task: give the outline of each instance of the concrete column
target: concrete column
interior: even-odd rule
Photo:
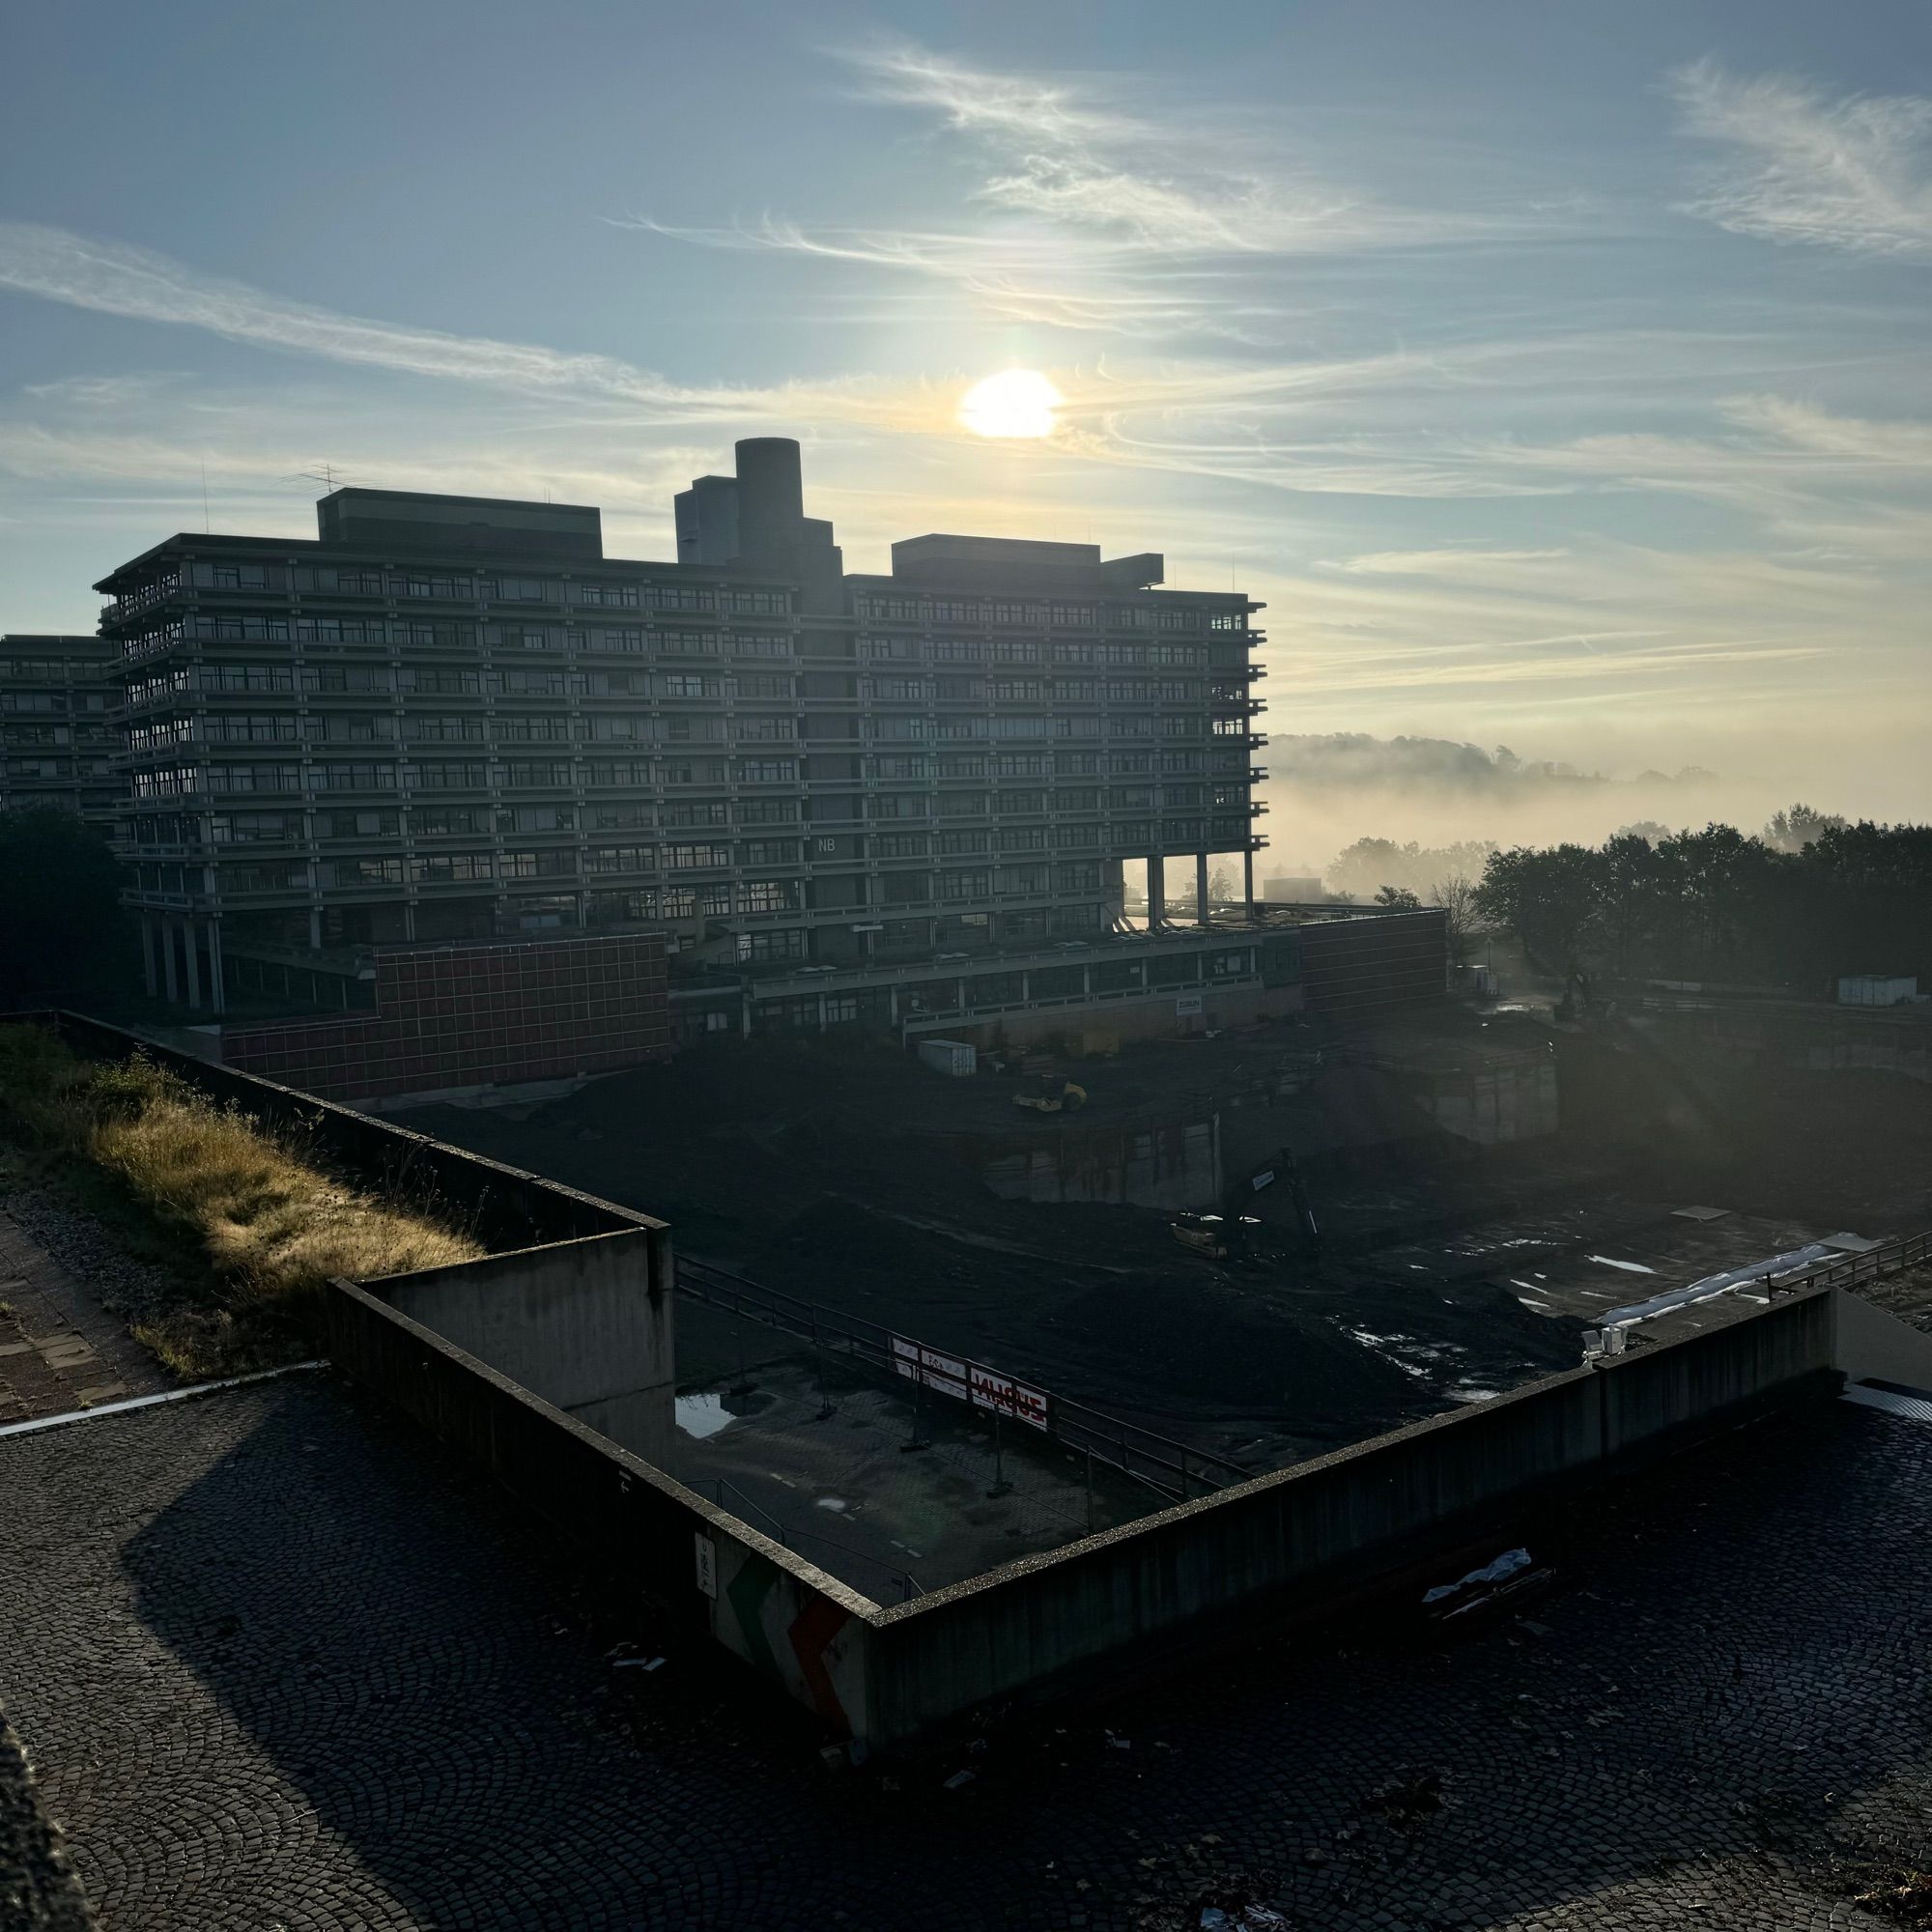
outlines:
[[[312,905],[309,914],[309,942],[311,951],[318,952],[322,949],[322,910],[320,905]]]
[[[1150,932],[1157,930],[1165,922],[1164,876],[1164,858],[1159,855],[1150,855],[1147,861],[1147,925]]]
[[[150,998],[156,997],[159,991],[155,923],[155,915],[144,910],[140,917],[146,992]]]
[[[182,922],[182,931],[186,980],[187,1004],[192,1009],[199,1009],[202,1003],[198,934],[198,922],[191,917]]]
[[[219,919],[211,918],[208,923],[209,943],[209,958],[212,1009],[217,1016],[226,1012],[225,976],[221,943]]]
[[[1209,886],[1208,856],[1205,851],[1196,856],[1197,922],[1205,927],[1209,923]]]
[[[174,922],[163,914],[159,921],[159,933],[163,961],[165,996],[170,1005],[176,1004],[179,998],[174,937]]]
[[[1254,852],[1250,849],[1243,854],[1243,887],[1245,917],[1252,923],[1255,908]]]

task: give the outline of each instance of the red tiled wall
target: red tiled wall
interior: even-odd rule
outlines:
[[[591,939],[426,948],[379,954],[376,1014],[231,1029],[222,1039],[226,1064],[327,1098],[374,1097],[447,1088],[524,1082],[611,1070],[664,1056],[670,1048],[666,959],[661,936],[634,934]]]

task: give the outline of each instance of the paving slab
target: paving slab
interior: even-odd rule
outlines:
[[[1256,1647],[1093,1712],[1057,1714],[940,1762],[865,1774],[827,1771],[814,1734],[706,1651],[604,1598],[579,1562],[477,1476],[332,1376],[306,1374],[0,1441],[0,1695],[101,1922],[115,1932],[496,1928],[1035,1928],[1170,1932],[1261,1902],[1299,1932],[1473,1926],[1507,1932],[1695,1926],[1786,1932],[1869,1923],[1848,1894],[1932,1841],[1932,1605],[1922,1555],[1932,1538],[1932,1425],[1835,1401],[1740,1434],[1575,1513],[1554,1587],[1525,1619],[1443,1650],[1257,1635]]]

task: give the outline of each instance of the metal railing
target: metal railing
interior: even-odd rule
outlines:
[[[1112,1468],[1156,1492],[1164,1501],[1189,1498],[1250,1480],[1255,1471],[1045,1389],[1048,1437],[1066,1451]],[[685,1255],[677,1263],[678,1292],[849,1359],[857,1359],[897,1380],[892,1343],[896,1331],[808,1301]]]
[[[1861,1282],[1877,1279],[1909,1265],[1932,1259],[1932,1231],[1892,1239],[1865,1252],[1846,1254],[1776,1284],[1780,1291],[1830,1286],[1850,1288]]]

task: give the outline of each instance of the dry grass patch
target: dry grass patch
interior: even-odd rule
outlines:
[[[187,1376],[228,1373],[287,1356],[308,1305],[332,1276],[366,1279],[478,1258],[484,1248],[465,1232],[421,1213],[400,1210],[341,1181],[293,1145],[231,1109],[223,1109],[143,1058],[113,1065],[84,1062],[36,1027],[0,1028],[0,1107],[31,1140],[78,1152],[118,1179],[146,1209],[196,1236],[213,1271],[210,1295],[134,1328],[135,1335],[176,1372]]]

